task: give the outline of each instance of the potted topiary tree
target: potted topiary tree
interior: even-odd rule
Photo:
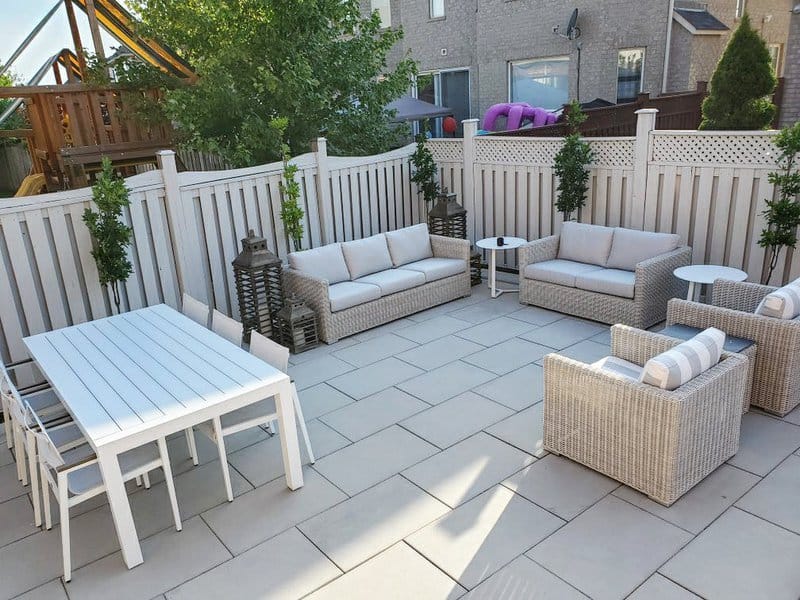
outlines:
[[[416,148],[410,159],[413,169],[411,180],[418,185],[419,193],[421,193],[425,202],[429,206],[435,201],[440,191],[440,187],[437,178],[438,171],[432,155],[426,144],[426,137],[424,132],[428,129],[427,120],[423,125],[420,133],[416,139]]]
[[[797,229],[800,224],[800,203],[798,199],[800,192],[800,170],[798,170],[797,159],[800,154],[800,120],[792,126],[784,128],[776,137],[775,145],[779,152],[776,161],[779,170],[768,174],[769,182],[776,186],[777,199],[766,201],[767,209],[763,212],[767,226],[762,232],[758,243],[768,251],[769,263],[762,276],[762,284],[768,284],[777,265],[783,247],[795,248],[797,244]]]
[[[554,171],[559,181],[557,189],[558,195],[555,204],[558,211],[562,213],[565,221],[571,220],[573,213],[585,205],[588,188],[589,171],[588,166],[593,159],[593,153],[588,143],[581,139],[579,127],[587,118],[577,101],[572,101],[566,108],[565,117],[570,133],[564,139],[562,147],[556,155],[554,163]]]
[[[283,164],[283,180],[279,186],[282,195],[280,217],[284,225],[287,236],[292,242],[294,251],[302,250],[302,238],[304,230],[303,224],[304,212],[300,205],[300,186],[295,177],[298,171],[298,167],[290,161],[290,148],[288,144],[282,142],[281,149]]]
[[[100,284],[106,289],[110,289],[118,314],[121,306],[120,285],[128,279],[133,269],[126,250],[130,244],[132,229],[121,222],[123,208],[129,205],[128,191],[122,178],[115,175],[111,162],[106,156],[102,160],[102,169],[92,190],[92,199],[98,210],[86,208],[83,215],[83,220],[90,232],[93,245],[92,255],[96,262]]]

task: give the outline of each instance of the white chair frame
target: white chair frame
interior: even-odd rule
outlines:
[[[211,322],[211,328],[213,332],[234,344],[241,347],[243,336],[243,324],[213,308]]]
[[[182,299],[182,313],[186,316],[204,327],[208,328],[210,316],[211,312],[209,306],[203,303],[191,296],[183,292]]]

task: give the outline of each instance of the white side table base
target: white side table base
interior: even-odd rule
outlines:
[[[519,293],[519,289],[517,288],[502,289],[497,287],[496,283],[496,256],[497,250],[491,248],[490,252],[489,279],[488,287],[491,291],[491,296],[493,299],[498,297],[504,293]]]

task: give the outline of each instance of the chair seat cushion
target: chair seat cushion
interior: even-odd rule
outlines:
[[[47,428],[47,433],[55,446],[60,450],[72,448],[85,441],[82,433],[75,423],[70,423],[57,427]]]
[[[392,261],[395,267],[418,261],[433,256],[427,223],[420,224],[385,233],[385,235]]]
[[[602,293],[621,297],[630,298],[634,298],[635,277],[635,273],[630,271],[607,268],[580,274],[576,277],[575,286],[580,289]]]
[[[277,412],[274,399],[269,398],[233,411],[221,416],[221,423],[223,430],[246,423],[259,421],[255,424],[262,424],[277,419]]]
[[[558,259],[528,264],[524,269],[523,274],[526,279],[541,281],[575,288],[577,276],[604,269],[602,267],[568,260]]]
[[[680,245],[680,236],[673,234],[649,232],[622,228],[614,228],[612,247],[606,265],[610,268],[634,271],[638,263],[675,250]]]
[[[558,259],[574,261],[601,266],[605,266],[611,250],[614,228],[568,221],[563,223],[559,240]]]
[[[639,381],[642,374],[643,368],[636,364],[614,356],[607,356],[592,364],[593,367],[596,367],[606,372],[623,377],[631,381]]]
[[[378,234],[365,238],[342,243],[342,250],[350,275],[350,280],[355,280],[370,274],[389,269],[393,266],[386,239],[385,234]]]
[[[379,287],[375,285],[363,283],[359,283],[346,281],[329,286],[329,299],[332,312],[336,312],[367,302],[381,298],[381,291]]]
[[[151,464],[157,464],[161,458],[156,443],[149,443],[119,455],[119,462],[123,477],[126,481],[132,478],[131,474]],[[97,462],[67,474],[69,492],[75,495],[79,495],[104,485]]]
[[[362,283],[375,285],[379,287],[381,291],[381,295],[384,296],[425,284],[426,281],[424,273],[407,269],[389,269],[357,279],[355,283]]]
[[[772,292],[764,297],[756,309],[755,314],[781,319],[793,319],[800,316],[800,278]]]
[[[404,265],[397,270],[408,270],[420,272],[424,274],[426,282],[430,282],[442,279],[447,277],[464,273],[467,269],[467,262],[461,259],[436,257],[434,258],[429,258]]]
[[[293,252],[289,254],[288,261],[291,268],[308,274],[315,277],[326,280],[331,284],[349,280],[350,276],[340,243],[335,243],[299,252]]]
[[[676,346],[648,360],[643,369],[640,381],[653,386],[672,391],[714,366],[719,362],[725,342],[726,333],[716,328],[708,328],[691,339]]]

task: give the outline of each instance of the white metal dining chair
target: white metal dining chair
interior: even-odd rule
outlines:
[[[217,444],[228,502],[233,501],[233,496],[225,446],[224,437],[248,429],[264,425],[272,425],[278,418],[274,398],[268,398],[254,404],[236,410],[199,425],[198,429]],[[288,369],[289,349],[251,330],[250,353],[285,373]],[[316,462],[294,382],[291,383],[292,396],[297,422],[300,428],[311,464]]]
[[[215,309],[212,312],[212,321],[211,328],[213,332],[238,346],[241,346],[243,335],[243,324]]]
[[[210,315],[210,307],[184,292],[183,293],[182,298],[182,313],[191,319],[204,327],[208,328]]]
[[[64,579],[67,583],[71,579],[71,565],[69,509],[105,491],[105,486],[96,456],[86,444],[62,454],[56,445],[51,432],[39,421],[35,432],[43,490],[45,525],[48,530],[52,528],[52,520],[48,484],[58,500],[61,532]],[[159,467],[163,470],[176,528],[180,532],[182,526],[165,438],[161,438],[156,442],[147,444],[119,455],[119,462],[123,480],[127,481],[148,476],[149,472]]]

